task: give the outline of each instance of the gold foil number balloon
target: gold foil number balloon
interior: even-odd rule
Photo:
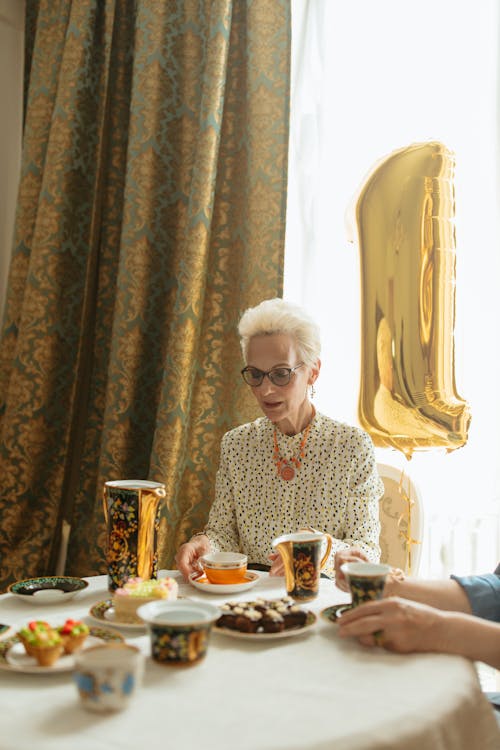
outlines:
[[[394,152],[376,164],[359,191],[354,201],[355,221],[360,258],[362,307],[362,345],[359,420],[377,446],[392,446],[411,458],[413,451],[441,447],[451,451],[466,444],[470,417],[468,405],[456,392],[454,369],[455,257],[454,202],[454,155],[440,142],[428,142],[409,146]]]

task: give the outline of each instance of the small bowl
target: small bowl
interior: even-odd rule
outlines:
[[[67,576],[48,576],[46,577],[31,578],[15,582],[8,587],[7,591],[19,599],[31,604],[46,604],[67,601],[88,587],[88,582],[82,578]]]
[[[213,625],[220,615],[220,608],[208,603],[187,600],[157,601],[146,604],[138,609],[138,614],[146,623],[150,637],[152,658],[157,664],[175,666],[190,666],[198,663],[205,657],[211,630]]]
[[[241,553],[229,552],[216,552],[204,555],[200,557],[199,561],[209,582],[213,584],[225,584],[244,583],[247,571],[247,556]]]

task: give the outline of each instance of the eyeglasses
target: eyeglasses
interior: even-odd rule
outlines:
[[[293,368],[281,367],[274,368],[269,371],[263,371],[257,368],[248,366],[241,370],[241,374],[246,383],[252,387],[256,387],[261,385],[266,375],[272,383],[277,386],[284,386],[289,384],[292,373],[297,369],[303,366],[304,363],[300,363]]]

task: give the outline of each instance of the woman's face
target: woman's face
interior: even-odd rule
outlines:
[[[266,376],[259,386],[252,386],[253,393],[264,414],[284,432],[294,434],[302,430],[304,426],[303,422],[310,419],[311,408],[308,398],[307,389],[317,378],[319,371],[319,361],[317,367],[308,367],[304,365],[296,369],[291,375],[290,382],[283,386],[277,386]],[[254,367],[265,372],[278,367],[294,368],[301,363],[293,337],[288,334],[255,335],[250,341],[248,347],[247,366]]]

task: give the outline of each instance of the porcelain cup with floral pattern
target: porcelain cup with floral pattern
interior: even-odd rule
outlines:
[[[152,659],[158,664],[176,666],[187,666],[199,663],[206,655],[211,630],[214,623],[220,615],[220,611],[218,607],[208,603],[185,599],[186,600],[164,601],[160,600],[143,605],[138,610],[138,614],[147,625],[150,638]]]
[[[280,554],[284,564],[286,589],[289,596],[299,602],[303,602],[313,599],[318,595],[321,570],[326,565],[332,546],[332,536],[326,533],[312,531],[301,531],[296,533],[284,534],[273,541],[273,546]],[[322,555],[322,548],[326,541],[326,547]]]
[[[247,571],[247,556],[243,554],[234,552],[216,552],[203,555],[198,559],[209,582],[213,584],[227,584],[244,583]]]
[[[144,660],[140,649],[136,646],[124,643],[109,643],[102,645],[94,646],[76,653],[74,677],[83,707],[91,711],[104,713],[118,711],[126,708],[142,681]]]
[[[108,588],[111,593],[121,587],[130,578],[140,577],[144,579],[156,579],[158,570],[158,536],[162,503],[166,495],[165,484],[147,480],[132,480],[106,481],[103,488],[103,505],[107,528],[107,548],[106,559],[108,570]]]
[[[363,562],[350,562],[342,564],[341,569],[349,585],[352,598],[352,607],[355,607],[365,602],[382,598],[387,575],[391,570],[391,566],[384,564],[375,564]]]

